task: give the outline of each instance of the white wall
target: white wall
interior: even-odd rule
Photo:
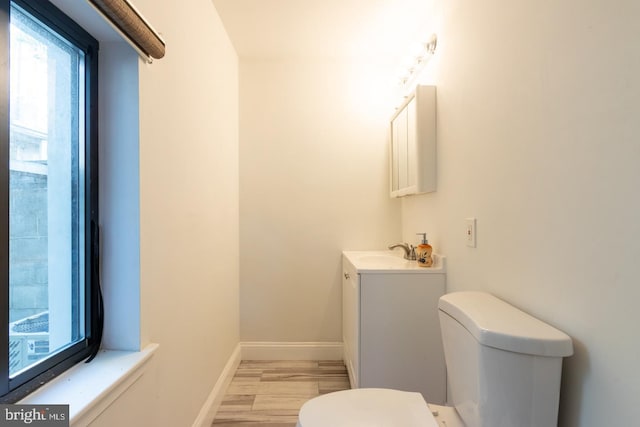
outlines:
[[[162,33],[167,43],[167,56],[153,65],[140,68],[140,150],[142,341],[160,343],[156,410],[160,411],[158,423],[168,426],[184,426],[192,423],[239,340],[238,287],[238,74],[237,57],[210,0],[192,0],[184,2],[140,0],[135,3]]]
[[[399,203],[388,198],[386,122],[391,113],[389,94],[376,90],[387,83],[378,80],[380,64],[354,63],[309,57],[280,59],[242,59],[240,65],[240,205],[241,341],[341,341],[341,251],[347,249],[382,249],[399,238]]]
[[[640,199],[638,195],[640,147],[640,45],[637,40],[640,5],[632,0],[609,3],[592,0],[585,2],[466,2],[442,0],[434,29],[438,34],[438,52],[425,80],[438,85],[438,192],[404,199],[402,203],[403,236],[411,240],[415,232],[426,230],[435,249],[448,257],[448,286],[451,291],[471,289],[487,290],[567,332],[574,339],[575,355],[565,361],[560,419],[561,426],[633,425],[640,415],[636,399],[640,392],[640,346],[637,341],[640,264]],[[477,249],[465,247],[465,217],[477,217]]]
[[[238,180],[238,59],[210,0],[191,0],[184,2],[137,0],[135,5],[163,35],[167,44],[167,57],[150,65],[141,63],[132,69],[138,72],[139,94],[139,150],[139,164],[140,258],[140,348],[151,342],[159,343],[160,347],[145,376],[108,408],[92,425],[103,426],[123,425],[191,426],[239,341]],[[115,219],[117,207],[109,206],[110,219]],[[106,159],[115,158],[107,146]],[[126,171],[130,172],[131,162],[126,162]],[[112,249],[120,242],[109,241]],[[135,178],[129,184],[134,187],[138,184]]]

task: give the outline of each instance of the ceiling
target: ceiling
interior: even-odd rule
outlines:
[[[251,57],[261,58],[276,57],[374,57],[382,55],[392,60],[406,55],[411,44],[426,40],[429,35],[421,33],[430,21],[430,16],[436,0],[212,0],[221,18],[239,56],[244,58]]]

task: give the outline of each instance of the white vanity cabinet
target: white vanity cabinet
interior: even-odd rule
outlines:
[[[439,297],[445,293],[445,277],[444,258],[435,256],[435,268],[419,268],[415,261],[384,262],[383,256],[371,256],[372,252],[343,252],[343,328],[344,356],[352,388],[378,387],[420,392],[429,403],[444,404],[446,397],[446,374],[437,307]]]
[[[392,118],[390,125],[390,184],[392,197],[398,197],[413,194],[432,192],[436,190],[436,86],[417,86],[415,92],[411,94],[399,108]]]

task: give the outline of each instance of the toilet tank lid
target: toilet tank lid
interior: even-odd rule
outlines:
[[[438,308],[462,324],[482,345],[524,354],[554,357],[563,357],[573,355],[573,350],[571,338],[563,332],[518,309],[488,293],[471,291],[446,294],[439,299]]]

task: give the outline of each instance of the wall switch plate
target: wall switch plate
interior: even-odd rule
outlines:
[[[475,248],[476,246],[476,218],[466,218],[466,246],[471,247]]]

